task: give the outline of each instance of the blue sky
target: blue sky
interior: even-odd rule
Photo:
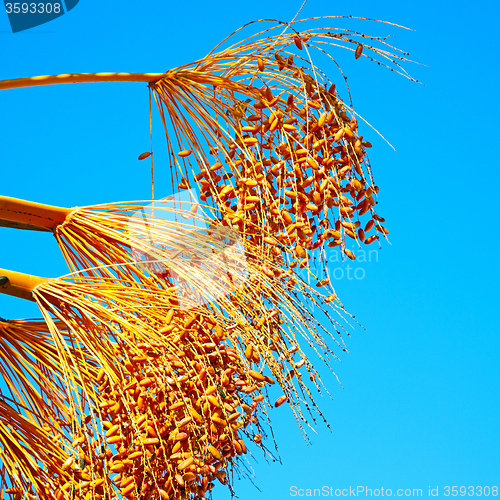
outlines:
[[[420,63],[405,66],[422,86],[346,53],[335,53],[348,77],[356,110],[386,136],[398,151],[394,152],[366,126],[364,136],[374,144],[370,156],[379,193],[379,211],[386,219],[392,245],[386,244],[367,262],[350,263],[363,279],[348,279],[345,264],[332,262],[337,271],[336,289],[348,310],[367,328],[354,330],[346,340],[349,349],[334,366],[343,388],[323,369],[330,396],[317,399],[333,430],[319,423],[307,447],[286,405],[271,413],[283,464],[267,464],[257,452],[250,460],[260,492],[245,480],[234,482],[239,499],[290,499],[290,488],[353,487],[404,489],[438,487],[442,498],[445,486],[500,486],[500,373],[498,229],[499,162],[495,146],[498,141],[498,67],[497,36],[499,8],[495,2],[482,0],[473,3],[428,0],[335,2],[309,0],[300,16],[349,15],[387,20],[416,30],[409,31],[362,21],[325,21],[325,26],[343,26],[371,34],[394,35],[393,43]],[[2,194],[62,206],[71,206],[149,198],[151,190],[149,164],[137,162],[137,156],[149,147],[148,91],[144,84],[83,84],[0,91],[1,184]],[[241,24],[259,18],[292,19],[300,2],[164,2],[103,2],[83,0],[69,13],[48,24],[12,35],[6,15],[0,12],[0,79],[47,74],[111,71],[160,72],[198,59]],[[22,232],[1,228],[0,267],[47,276],[65,274],[65,265],[50,234]],[[0,295],[0,317],[38,317],[36,305]],[[168,179],[158,164],[157,191],[168,190]],[[214,499],[230,498],[224,487],[216,487]],[[156,141],[161,143],[160,128],[156,127]],[[333,66],[326,72],[339,79]]]

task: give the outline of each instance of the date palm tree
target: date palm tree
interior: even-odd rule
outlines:
[[[0,226],[53,232],[70,269],[69,276],[49,280],[0,269],[0,289],[6,293],[37,302],[44,320],[1,322],[0,364],[5,383],[0,400],[0,440],[3,488],[15,498],[98,499],[117,496],[167,499],[202,498],[218,481],[231,487],[230,472],[238,469],[249,444],[271,454],[266,445],[270,409],[288,402],[303,433],[321,413],[312,396],[310,387],[322,387],[316,365],[308,358],[313,353],[330,368],[334,347],[346,351],[341,331],[350,319],[332,286],[325,258],[326,247],[337,248],[346,258],[356,259],[348,244],[368,245],[387,237],[384,220],[375,210],[376,187],[367,155],[370,144],[361,134],[360,118],[330,78],[314,63],[311,55],[327,57],[345,76],[330,50],[340,48],[353,52],[353,60],[369,58],[411,79],[401,66],[407,55],[392,48],[384,37],[372,37],[349,30],[316,28],[314,18],[288,23],[273,22],[259,31],[262,21],[243,26],[200,60],[162,73],[118,73],[76,74],[23,78],[0,82],[0,90],[40,85],[92,82],[146,82],[165,129],[173,191],[180,195],[160,200],[153,200],[70,209],[46,206],[6,197],[0,198]],[[311,310],[311,305],[331,322],[328,328]],[[141,161],[149,157],[154,167],[152,150],[138,156]],[[244,29],[253,33],[243,39]]]

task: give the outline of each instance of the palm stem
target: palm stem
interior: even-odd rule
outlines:
[[[28,274],[11,271],[4,269],[0,269],[0,293],[16,297],[27,300],[34,301],[32,294],[33,290],[39,285],[50,280],[48,279],[30,275]]]
[[[166,76],[167,73],[112,73],[90,73],[74,74],[48,75],[24,78],[13,79],[0,81],[0,90],[31,87],[49,85],[71,83],[88,83],[111,82],[146,82],[148,83],[155,82]]]

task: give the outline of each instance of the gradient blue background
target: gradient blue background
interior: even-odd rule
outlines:
[[[251,461],[261,493],[247,481],[234,482],[239,499],[290,499],[290,487],[306,488],[364,486],[371,488],[422,488],[426,497],[429,486],[438,487],[442,498],[444,485],[500,485],[500,431],[498,209],[499,184],[498,139],[498,3],[482,0],[476,2],[363,0],[353,3],[310,0],[300,16],[351,15],[382,19],[410,27],[414,32],[361,21],[325,21],[325,26],[343,26],[372,34],[395,35],[394,44],[411,53],[411,58],[427,66],[406,64],[411,74],[426,84],[420,86],[342,50],[334,52],[349,78],[356,109],[389,139],[399,152],[395,153],[366,126],[363,133],[374,145],[370,158],[380,190],[378,210],[386,217],[392,245],[385,244],[372,262],[353,264],[365,270],[364,280],[337,280],[336,289],[347,307],[364,326],[346,339],[349,351],[333,366],[344,388],[323,369],[332,397],[318,399],[333,429],[319,424],[309,447],[305,444],[286,405],[271,414],[283,464],[267,465],[258,452]],[[0,91],[1,194],[65,206],[150,198],[150,164],[136,159],[149,145],[148,91],[144,84],[88,84]],[[129,2],[82,0],[74,10],[49,24],[13,36],[6,15],[0,12],[1,79],[47,74],[109,71],[160,72],[202,57],[225,36],[244,23],[262,17],[290,20],[300,6],[299,2],[165,1]],[[51,235],[0,229],[0,266],[51,277],[63,274],[66,268]],[[0,296],[0,316],[9,318],[38,316],[35,305]],[[161,162],[162,131],[155,121],[157,194],[167,193],[170,183]],[[215,489],[214,499],[229,499],[229,494],[221,485]],[[327,64],[326,71],[341,83],[336,70]]]

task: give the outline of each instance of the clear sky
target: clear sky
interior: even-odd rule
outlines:
[[[317,399],[333,430],[319,423],[307,447],[286,404],[271,414],[283,464],[267,464],[258,452],[250,460],[258,490],[248,481],[236,481],[236,492],[241,500],[287,499],[297,489],[366,487],[387,490],[422,488],[425,497],[430,486],[444,496],[446,486],[500,486],[500,373],[498,228],[499,164],[496,148],[498,143],[498,3],[491,1],[390,0],[346,2],[309,0],[300,16],[349,15],[387,20],[416,30],[410,31],[363,21],[325,21],[325,26],[343,26],[371,34],[394,35],[393,43],[422,65],[408,63],[405,68],[425,85],[419,85],[346,52],[334,52],[348,77],[356,109],[397,148],[397,154],[366,126],[361,133],[374,144],[370,156],[379,193],[379,212],[386,218],[392,245],[384,243],[368,262],[355,261],[349,274],[345,264],[330,262],[338,278],[334,286],[347,308],[367,329],[355,329],[346,341],[349,351],[333,366],[344,388],[323,369],[330,396]],[[149,146],[148,90],[144,84],[86,84],[0,91],[1,194],[63,206],[71,206],[149,198],[151,190],[149,164],[136,159]],[[204,56],[223,38],[244,23],[259,18],[292,19],[300,2],[259,0],[251,2],[218,1],[204,2],[82,0],[71,12],[43,26],[12,35],[5,12],[0,12],[0,79],[48,74],[115,71],[161,72]],[[0,229],[0,267],[46,276],[64,275],[66,268],[51,234]],[[7,318],[38,317],[36,305],[0,295],[0,316]],[[158,164],[158,191],[167,190],[168,180]],[[213,498],[227,500],[230,493],[218,485]],[[341,83],[335,67],[326,67],[326,72]],[[161,142],[160,127],[156,127],[156,142]]]

